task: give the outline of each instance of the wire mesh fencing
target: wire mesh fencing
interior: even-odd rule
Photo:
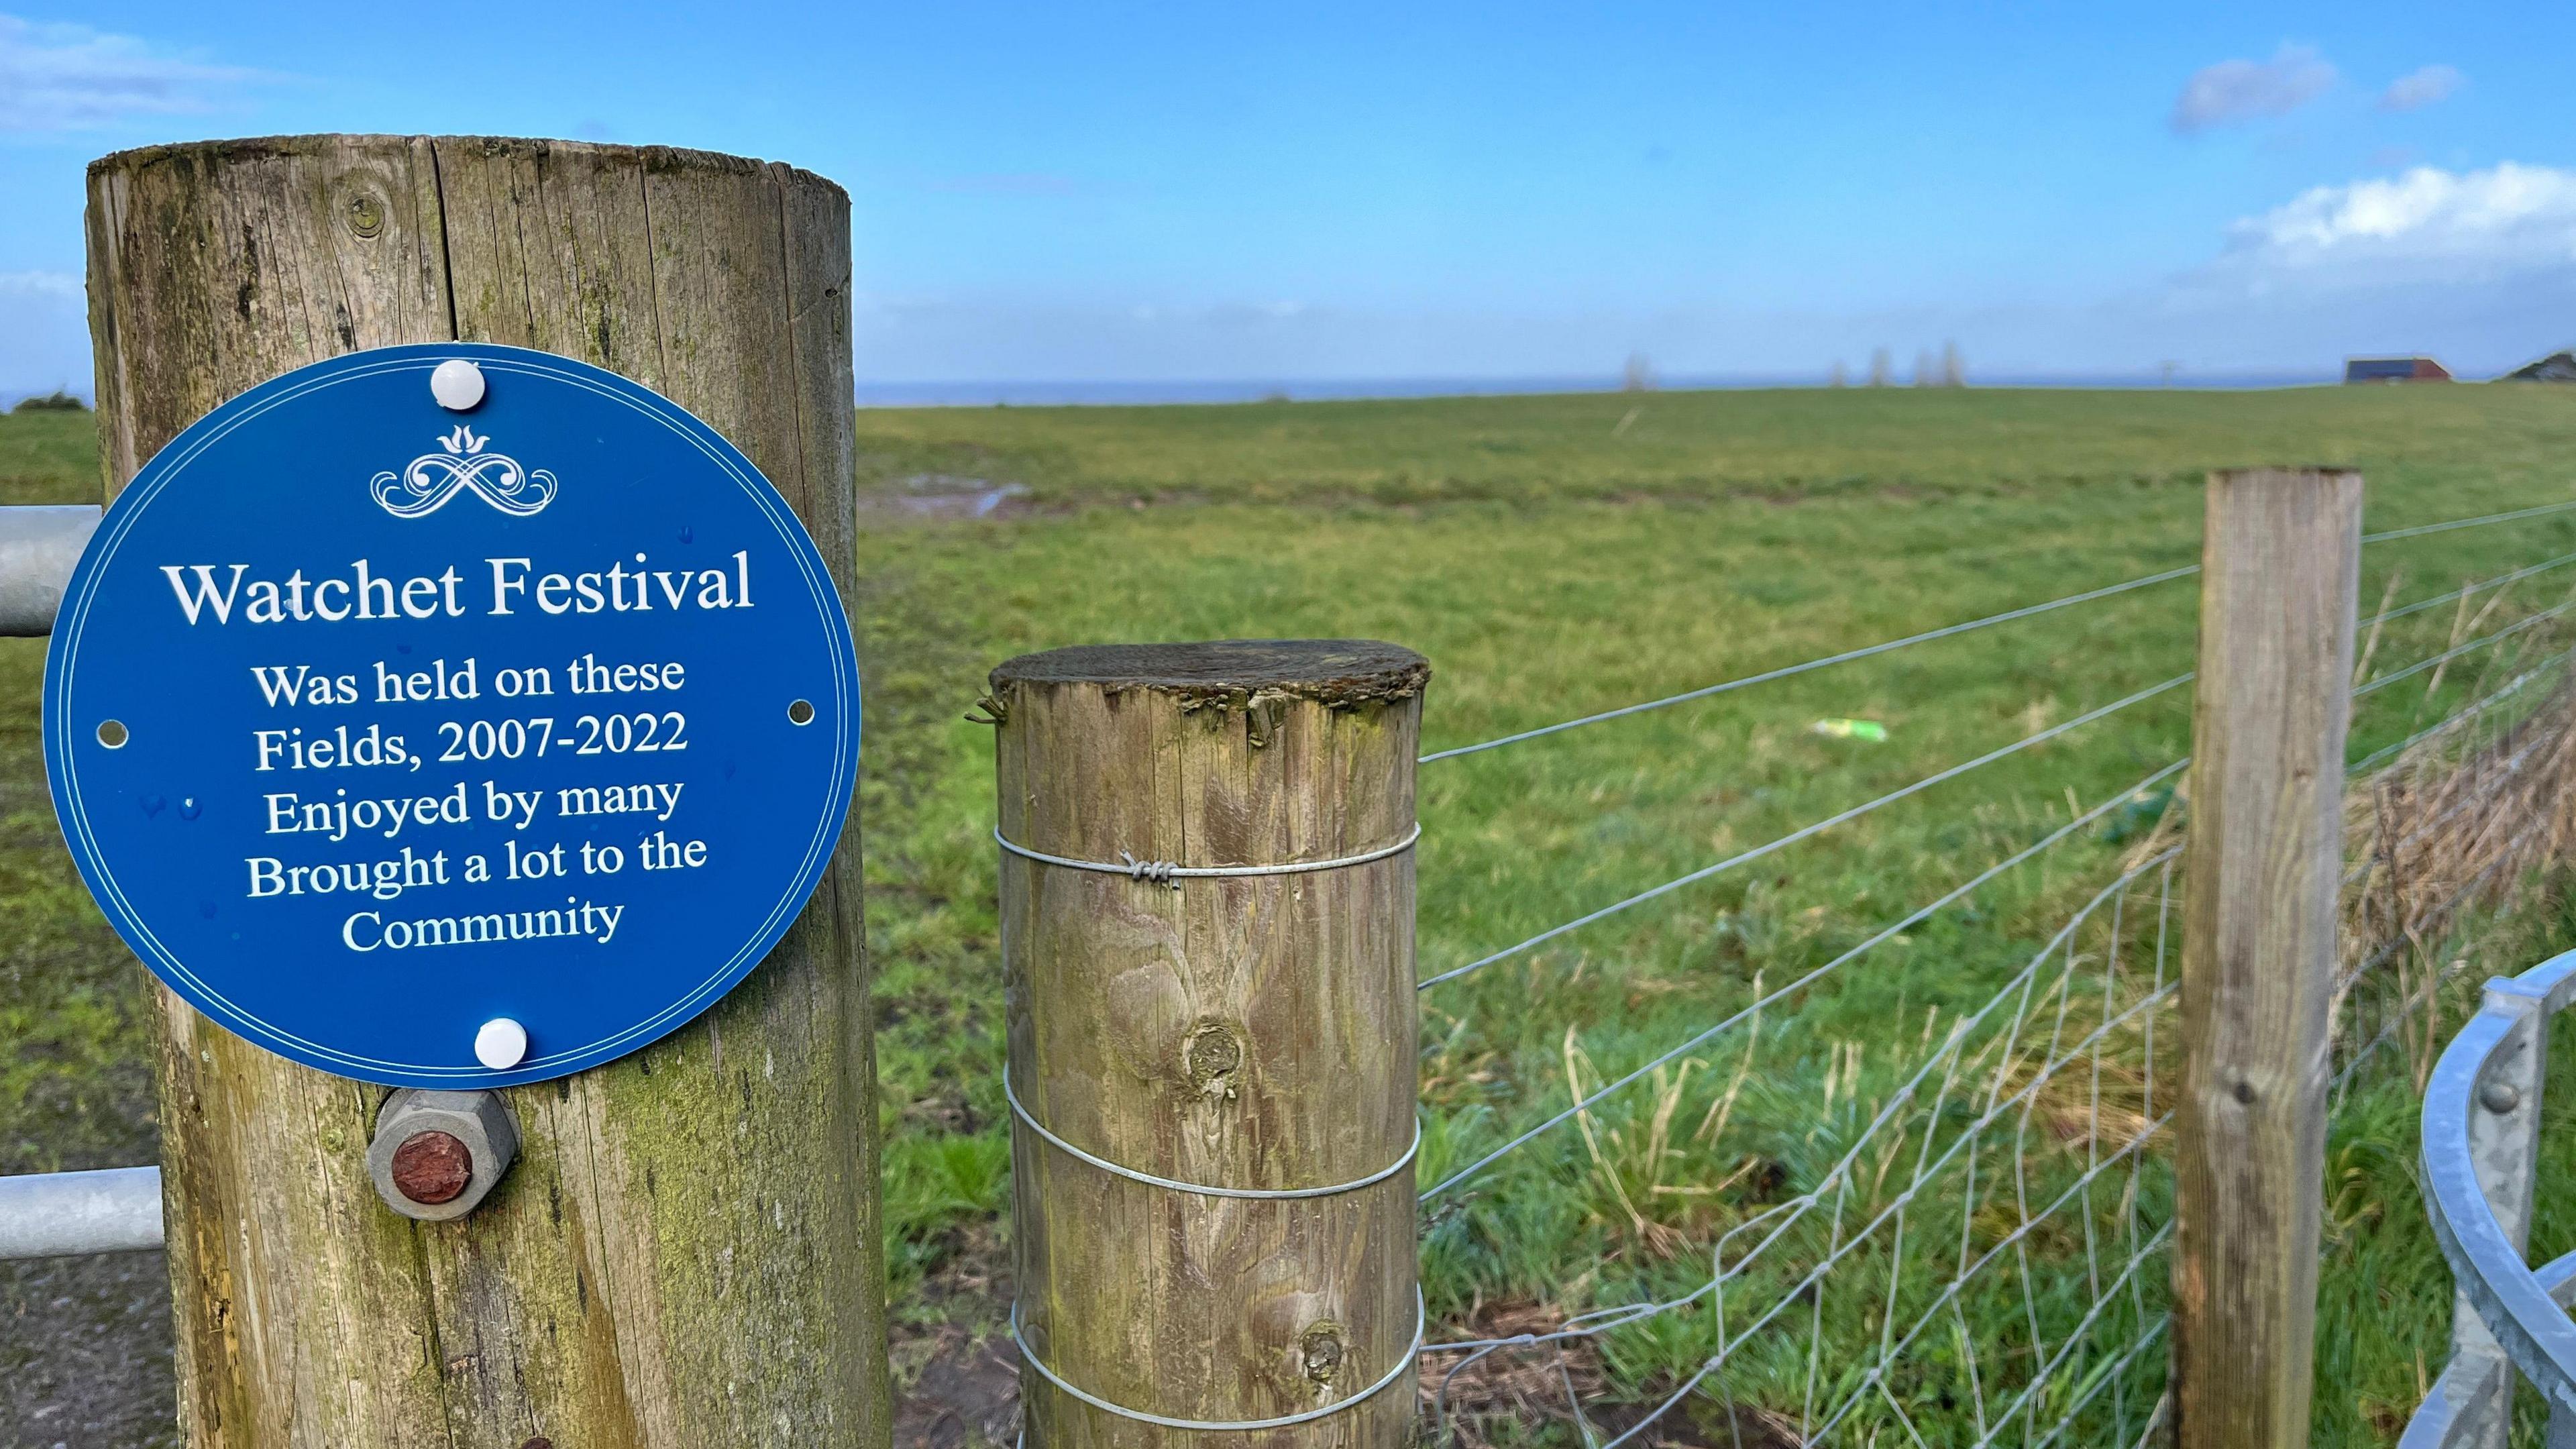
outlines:
[[[1929,1004],[1892,1051],[1911,1063],[1883,1094],[1863,1084],[1871,1042],[1837,1043],[1809,1131],[1784,1139],[1771,1115],[1735,1109],[1771,1088],[1753,1073],[1762,1042],[1758,1013],[1746,1016],[1720,1091],[1695,1125],[1676,1119],[1696,1057],[1655,1068],[1645,1107],[1614,1127],[1583,1106],[1573,1116],[1598,1191],[1624,1211],[1641,1247],[1671,1255],[1634,1276],[1645,1295],[1521,1333],[1428,1345],[1425,1388],[1441,1421],[1495,1408],[1493,1382],[1527,1378],[1527,1367],[1485,1368],[1497,1355],[1541,1360],[1567,1391],[1562,1410],[1588,1443],[1617,1444],[1648,1434],[1689,1395],[1715,1393],[1732,1433],[1766,1443],[1867,1442],[1892,1429],[1926,1442],[2042,1442],[2079,1427],[2090,1444],[2144,1432],[2156,1394],[2138,1359],[2161,1330],[2170,1191],[2150,1149],[2170,1116],[2156,1089],[2157,1025],[2172,1010],[2176,850],[2168,846],[2119,874],[1983,1002],[1958,1015]],[[1617,1366],[1634,1380],[1672,1379],[1672,1390],[1623,1422],[1596,1428],[1575,1385]],[[1712,1186],[1672,1180],[1679,1133],[1725,1171]],[[1702,1213],[1648,1218],[1639,1203],[1665,1194],[1706,1200]],[[1586,1080],[1579,1049],[1568,1035],[1568,1089]]]
[[[1420,1374],[1426,1414],[1452,1442],[1558,1437],[1596,1449],[1630,1443],[2014,1445],[2145,1443],[2163,1424],[2181,851],[2187,827],[2187,672],[2169,675],[1661,879],[1648,880],[1501,946],[1455,950],[1425,977],[1424,1275],[1436,1320]],[[2548,595],[2576,554],[2562,554],[2410,599],[2403,561],[2386,566],[2377,607],[2364,610],[2348,803],[2345,959],[2335,1006],[2335,1083],[2429,1055],[2458,932],[2556,855],[2576,815],[2576,739],[2563,693],[2576,597]],[[1960,823],[1956,845],[1893,873],[1910,900],[1826,902],[1815,932],[1760,934],[1752,907],[1800,850],[1870,848],[1846,837],[1906,803]],[[2148,591],[2197,572],[2184,567],[1424,756],[1430,766]],[[2100,781],[2110,774],[2088,729],[2109,720],[2135,773],[2034,820],[1999,803],[2050,774]],[[2554,506],[2368,535],[2384,544],[2567,510]],[[1626,992],[1569,989],[1587,972],[1634,983]],[[1963,806],[1955,796],[2010,769],[2021,772]],[[1704,894],[1731,888],[1734,904],[1707,913]]]

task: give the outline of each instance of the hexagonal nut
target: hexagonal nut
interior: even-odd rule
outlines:
[[[398,1089],[383,1103],[367,1156],[369,1174],[379,1196],[398,1214],[425,1222],[452,1221],[470,1212],[487,1197],[514,1161],[519,1144],[515,1124],[499,1095],[489,1091],[444,1091]]]

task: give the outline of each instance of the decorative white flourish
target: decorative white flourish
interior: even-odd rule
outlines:
[[[473,434],[462,422],[452,432],[437,439],[444,451],[425,454],[411,461],[399,475],[390,471],[376,473],[370,486],[378,503],[397,518],[416,518],[435,512],[462,491],[470,490],[501,511],[515,517],[533,516],[547,506],[557,493],[557,479],[548,470],[524,470],[517,461],[503,454],[484,452],[490,438]]]

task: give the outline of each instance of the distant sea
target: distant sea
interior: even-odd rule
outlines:
[[[859,382],[855,398],[860,407],[1224,404],[1276,400],[1309,401],[1616,392],[1622,379],[1602,376],[1524,376],[1188,381],[985,381]],[[2170,382],[2154,374],[2072,374],[1975,376],[1970,385],[1985,388],[2249,390],[2338,383],[2340,372],[2308,374],[2177,374]],[[1676,375],[1657,378],[1657,391],[1822,388],[1826,379],[1812,375]],[[38,392],[0,390],[0,413],[22,398]],[[74,392],[88,401],[85,388]]]
[[[1616,392],[1624,385],[1617,376],[1530,376],[1188,381],[1040,381],[860,382],[856,400],[861,407],[1221,404],[1282,400],[1305,401]],[[1989,388],[2249,390],[2338,383],[2340,372],[2311,373],[2219,374],[2177,373],[2170,381],[2157,374],[2067,374],[1975,376],[1971,386]],[[1822,388],[1826,379],[1812,375],[1748,376],[1659,376],[1657,391]]]

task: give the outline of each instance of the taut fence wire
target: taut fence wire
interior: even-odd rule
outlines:
[[[1922,778],[1901,788],[1803,826],[1777,838],[1652,887],[1422,981],[1418,988],[1426,989],[1469,974],[1617,914],[1766,857],[1799,842],[2139,704],[2189,683],[2193,676],[2187,672]]]
[[[1736,678],[1475,743],[1427,753],[1418,758],[1422,764],[1481,753],[1601,723],[1692,702],[1849,663],[2113,597],[2155,585],[2198,576],[2199,564],[2182,566],[1898,638],[1818,657]],[[2576,503],[2560,503],[2365,535],[2363,543],[2378,543],[2553,514],[2576,509]],[[2508,583],[2576,560],[2576,555],[2567,555],[2387,613],[2365,623],[2381,623],[2450,602],[2472,592]]]

